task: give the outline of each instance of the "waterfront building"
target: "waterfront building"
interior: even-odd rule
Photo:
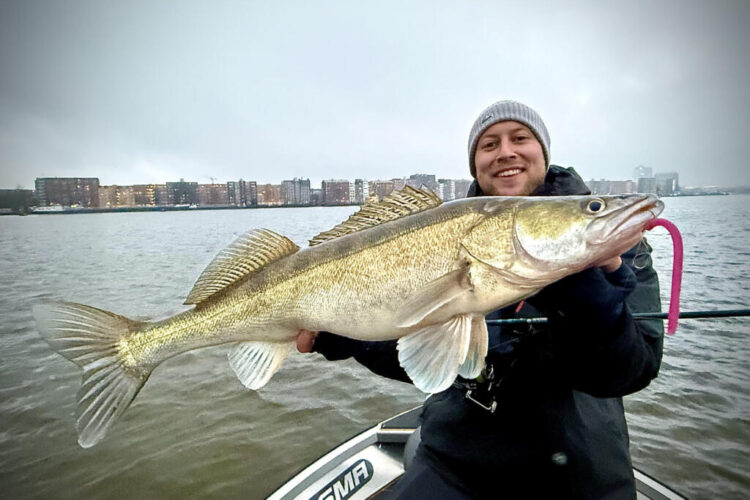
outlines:
[[[379,200],[390,194],[394,189],[394,185],[393,181],[375,180],[377,181],[371,181],[368,183],[369,193],[378,197]]]
[[[250,206],[257,206],[257,184],[253,181],[246,181],[242,179],[236,182],[233,181],[227,182],[227,200],[230,205],[243,207]]]
[[[655,175],[656,189],[656,193],[660,196],[670,196],[680,192],[679,182],[679,177],[677,172],[666,172],[664,173],[658,173]]]
[[[316,206],[323,205],[323,193],[322,189],[318,188],[311,188],[310,201],[311,205]]]
[[[347,205],[352,203],[350,185],[349,180],[333,179],[322,181],[323,201],[324,205]]]
[[[157,196],[159,192],[159,185],[153,184],[137,184],[131,186],[132,190],[133,202],[134,206],[153,206],[157,205]]]
[[[649,178],[653,177],[653,169],[649,167],[646,167],[642,165],[638,165],[634,170],[633,175],[633,179],[636,183],[640,178],[644,177]]]
[[[112,185],[99,187],[99,207],[104,208],[167,205],[166,185],[152,184],[138,184],[140,185],[124,186]]]
[[[282,201],[284,205],[291,205],[295,204],[294,187],[294,181],[290,180],[284,180],[281,184]]]
[[[366,180],[362,179],[355,179],[354,184],[354,191],[352,200],[356,203],[361,204],[365,203],[369,197],[369,184]]]
[[[642,177],[637,180],[637,192],[647,194],[656,194],[657,192],[656,179],[653,177]]]
[[[636,192],[636,183],[631,180],[617,180],[611,182],[611,190],[610,194],[631,194]]]
[[[154,187],[154,204],[158,206],[165,206],[169,204],[169,201],[166,184],[155,184]]]
[[[198,198],[197,194],[198,186],[198,182],[187,182],[182,179],[178,182],[166,182],[167,204],[170,205],[193,205],[198,203]]]
[[[456,185],[455,180],[451,179],[438,179],[438,188],[437,193],[443,201],[451,201],[456,199]]]
[[[244,181],[241,179],[240,181],[241,189],[244,193],[245,199],[245,206],[250,206],[254,207],[259,204],[258,197],[258,189],[256,181]]]
[[[592,179],[586,183],[592,194],[605,195],[628,194],[636,192],[637,188],[636,183],[631,180],[594,180]]]
[[[138,205],[146,205],[153,204],[148,202],[139,186],[121,186],[114,185],[110,186],[99,186],[99,207],[103,208],[126,207],[132,207]],[[136,193],[138,196],[138,201],[136,201]]]
[[[295,186],[295,200],[297,200],[297,204],[305,206],[310,204],[310,194],[311,188],[309,179],[301,179],[294,178]]]
[[[74,206],[89,207],[99,207],[99,178],[56,178],[36,178],[35,185],[38,200],[40,206],[60,205],[64,207]]]
[[[585,183],[586,185],[593,195],[601,194],[605,194],[609,191],[608,181],[603,179],[597,180],[592,179]]]
[[[198,204],[202,206],[221,205],[228,205],[228,190],[226,184],[198,184],[197,191]]]
[[[99,186],[99,208],[111,208],[117,206],[117,187],[119,186],[113,185],[107,186]]]
[[[407,184],[411,186],[418,189],[428,189],[436,193],[437,193],[438,189],[438,183],[435,175],[427,174],[412,174],[407,181]]]
[[[471,185],[473,181],[464,179],[457,179],[453,182],[455,182],[455,199],[465,198]]]
[[[227,181],[227,204],[234,206],[245,206],[242,202],[242,195],[241,191],[240,182],[232,181]]]
[[[393,187],[395,191],[397,191],[403,189],[407,184],[407,180],[402,178],[400,179],[395,178],[390,181],[393,182]]]
[[[277,206],[282,205],[283,202],[281,185],[265,184],[257,185],[257,204],[260,206]]]
[[[294,178],[293,180],[284,180],[281,185],[282,191],[282,198],[285,205],[292,205],[303,206],[310,205],[310,183],[309,179]]]
[[[135,205],[133,186],[125,186],[112,185],[108,186],[99,186],[99,208],[128,207]]]
[[[122,207],[131,207],[136,205],[133,186],[117,186],[116,195],[117,206]]]

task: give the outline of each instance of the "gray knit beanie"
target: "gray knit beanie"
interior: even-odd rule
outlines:
[[[516,121],[528,127],[534,134],[542,147],[545,159],[545,168],[549,168],[550,160],[550,140],[548,131],[539,114],[528,106],[516,101],[504,100],[492,104],[482,112],[473,124],[469,137],[468,146],[470,170],[472,177],[476,177],[476,167],[474,159],[478,140],[485,130],[497,123],[503,121]]]

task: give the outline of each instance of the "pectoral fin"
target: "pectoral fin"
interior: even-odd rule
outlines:
[[[480,375],[485,365],[485,360],[488,349],[488,333],[486,323],[484,317],[480,316],[473,316],[471,320],[471,330],[468,351],[464,361],[459,368],[458,373],[461,376],[468,379],[474,379]]]
[[[398,352],[399,362],[414,383],[417,388],[428,393],[436,393],[447,389],[454,381],[458,373],[459,367],[464,361],[469,350],[472,323],[470,315],[460,315],[452,318],[446,323],[428,326],[398,340]]]
[[[450,303],[464,294],[471,291],[472,287],[469,277],[469,266],[462,266],[461,268],[454,270],[431,282],[411,295],[399,308],[395,315],[394,320],[396,327],[407,328],[417,325],[431,314]]]
[[[244,342],[236,345],[229,354],[229,361],[232,368],[244,386],[250,389],[257,390],[264,386],[281,366],[295,342],[274,343],[270,342]]]

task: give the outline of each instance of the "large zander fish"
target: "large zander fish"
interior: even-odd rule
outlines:
[[[458,374],[468,378],[477,377],[483,368],[488,342],[484,314],[532,295],[552,282],[624,252],[640,240],[645,223],[660,214],[664,205],[653,196],[479,197],[442,204],[434,194],[406,187],[381,201],[368,204],[337,227],[312,239],[309,247],[301,250],[290,240],[269,230],[254,230],[238,238],[209,264],[184,302],[196,307],[159,322],[140,322],[86,305],[63,302],[40,304],[33,309],[39,330],[51,346],[83,370],[82,386],[78,394],[77,423],[80,445],[88,448],[102,439],[114,421],[125,411],[155,367],[168,358],[192,349],[235,341],[229,362],[242,383],[253,390],[262,387],[283,364],[300,329],[327,331],[359,339],[382,340],[398,338],[399,361],[416,386],[426,392],[438,392],[450,386]]]

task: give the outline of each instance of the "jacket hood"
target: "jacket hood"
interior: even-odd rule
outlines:
[[[545,177],[544,183],[535,191],[530,196],[549,196],[572,195],[586,195],[591,194],[589,189],[573,167],[564,167],[556,165],[550,165]],[[486,196],[479,186],[475,179],[471,185],[467,193],[467,197]]]

